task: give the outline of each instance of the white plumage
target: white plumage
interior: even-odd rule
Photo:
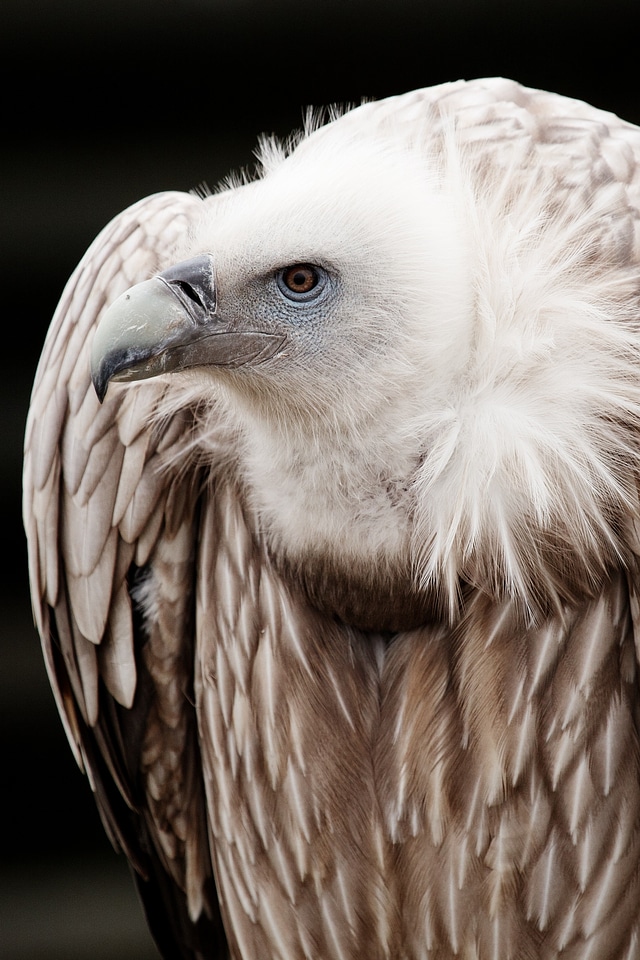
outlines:
[[[584,104],[499,79],[448,84],[369,104],[310,129],[289,148],[263,142],[257,180],[231,182],[211,197],[159,193],[124,212],[95,240],[65,291],[38,369],[26,435],[25,510],[34,605],[50,675],[70,740],[92,781],[106,827],[135,865],[153,933],[167,956],[288,960],[640,958],[640,739],[637,620],[640,325],[640,129]]]

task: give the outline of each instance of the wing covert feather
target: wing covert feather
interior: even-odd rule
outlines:
[[[90,383],[89,354],[92,334],[104,306],[133,284],[149,277],[171,261],[173,250],[203,202],[189,194],[165,193],[142,200],[114,219],[95,240],[67,284],[49,331],[35,380],[25,440],[24,508],[34,609],[52,689],[76,759],[89,777],[106,830],[115,845],[123,849],[141,875],[138,883],[154,937],[175,940],[167,922],[179,926],[185,957],[224,956],[226,952],[211,875],[195,736],[195,717],[189,697],[192,670],[189,608],[193,602],[193,541],[195,533],[197,494],[186,496],[163,468],[159,450],[169,456],[190,432],[189,412],[179,412],[176,425],[166,417],[152,428],[149,421],[169,389],[162,381],[145,382],[130,390],[114,385],[101,406]],[[132,596],[147,581],[153,584],[156,621],[144,631]]]

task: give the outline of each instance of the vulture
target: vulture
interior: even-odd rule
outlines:
[[[26,435],[24,504],[33,604],[52,688],[72,749],[90,781],[107,835],[130,861],[153,936],[165,958],[275,960],[639,960],[640,951],[640,128],[585,103],[498,78],[452,82],[307,118],[303,132],[284,142],[262,138],[254,171],[232,176],[212,192],[160,192],[129,207],[100,232],[68,282],[47,336],[33,389]]]

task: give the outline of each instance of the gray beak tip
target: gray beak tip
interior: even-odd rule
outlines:
[[[92,375],[92,380],[95,391],[100,404],[103,403],[106,395],[108,384],[108,378],[105,378],[100,375],[96,376]]]

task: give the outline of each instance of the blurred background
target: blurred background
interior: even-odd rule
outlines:
[[[636,0],[318,0],[314,3],[276,0],[0,0],[1,123],[0,234],[5,345],[0,352],[0,415],[2,422],[0,489],[5,562],[0,580],[0,738],[3,822],[0,871],[0,955],[6,960],[156,960],[124,859],[114,854],[102,831],[88,785],[75,767],[54,708],[31,619],[20,503],[21,447],[30,387],[48,322],[68,276],[97,231],[125,206],[154,191],[213,185],[230,169],[249,164],[258,133],[285,135],[299,125],[305,106],[383,97],[448,80],[498,74],[586,100],[640,124]]]

